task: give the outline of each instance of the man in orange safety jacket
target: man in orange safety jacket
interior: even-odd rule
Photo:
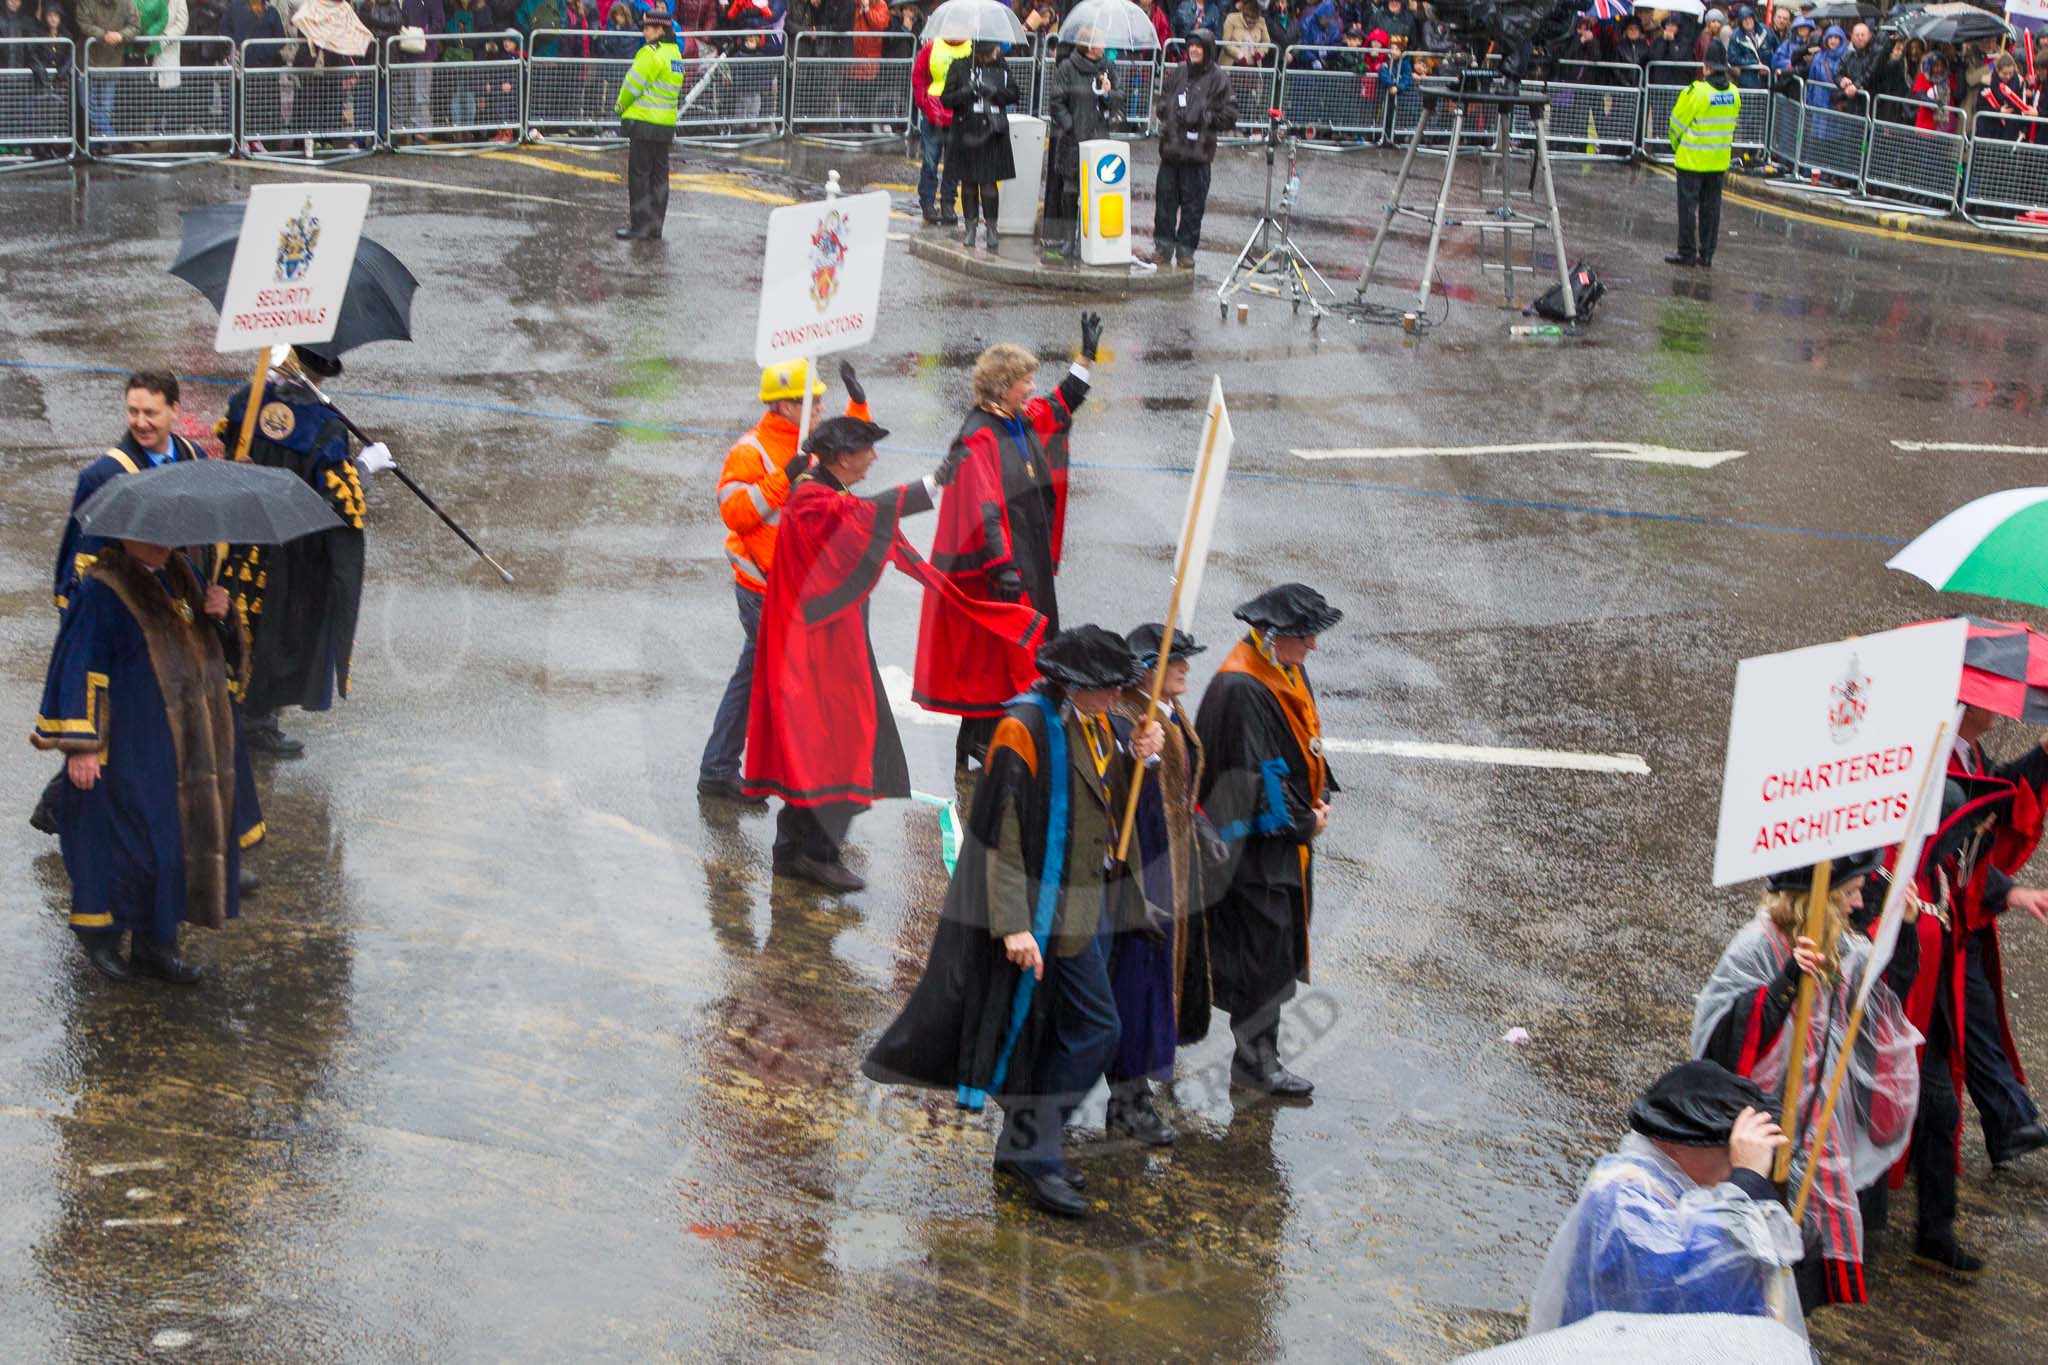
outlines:
[[[812,427],[818,423],[817,401],[827,390],[823,380],[812,380],[807,362],[799,360],[770,366],[762,372],[759,397],[766,409],[758,423],[739,438],[727,453],[719,476],[716,496],[722,520],[728,530],[724,548],[733,569],[736,604],[745,642],[718,708],[700,764],[698,795],[759,807],[766,799],[747,797],[740,781],[754,669],[755,639],[781,511],[794,478],[809,461],[796,449],[805,402],[812,404]],[[870,415],[865,393],[851,364],[842,362],[838,371],[849,395],[845,414],[868,422]]]

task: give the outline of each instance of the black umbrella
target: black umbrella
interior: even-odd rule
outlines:
[[[410,340],[410,310],[418,282],[409,269],[384,247],[366,236],[360,238],[333,339],[318,348],[335,355],[379,340]],[[246,206],[238,203],[201,206],[182,212],[182,244],[169,272],[198,289],[218,310],[224,300]]]
[[[1863,17],[1867,13],[1874,13],[1874,7],[1868,10],[1852,0],[1821,0],[1818,4],[1811,5],[1801,12],[1801,16],[1811,20],[1823,27],[1830,23],[1842,21],[1853,21]]]
[[[222,543],[273,545],[344,525],[326,501],[291,470],[229,461],[204,459],[171,463],[107,482],[83,504],[76,514],[80,529],[95,536],[174,546]]]
[[[1941,3],[1894,14],[1893,24],[1902,36],[1931,43],[1958,43],[2003,37],[2010,31],[2004,18],[1971,5],[1960,3]]]

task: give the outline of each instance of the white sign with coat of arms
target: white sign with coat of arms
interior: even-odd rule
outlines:
[[[251,188],[221,310],[215,345],[217,351],[234,352],[332,340],[368,209],[371,187],[365,183],[261,184]]]
[[[1717,887],[1900,843],[1907,835],[1913,797],[1928,761],[1946,766],[1946,755],[1931,752],[1939,727],[1954,716],[1968,625],[1960,618],[1740,661],[1733,698],[1713,878]],[[1939,782],[1928,815],[1939,812]]]
[[[777,208],[769,217],[756,341],[756,361],[760,366],[853,348],[871,340],[877,323],[891,199],[885,190]]]

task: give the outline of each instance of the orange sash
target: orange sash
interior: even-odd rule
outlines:
[[[1256,630],[1237,644],[1223,662],[1218,671],[1248,674],[1262,683],[1276,698],[1307,765],[1308,788],[1312,802],[1324,800],[1327,770],[1322,751],[1320,723],[1316,704],[1298,668],[1282,668],[1264,653],[1260,633]]]

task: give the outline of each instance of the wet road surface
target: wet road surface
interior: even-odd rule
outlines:
[[[1081,1117],[1096,1218],[1056,1225],[991,1184],[988,1121],[858,1079],[855,1062],[917,977],[944,885],[933,806],[885,804],[854,826],[868,891],[836,902],[768,877],[769,817],[697,806],[695,763],[739,638],[711,489],[726,442],[757,415],[749,344],[767,205],[812,194],[830,163],[855,187],[915,178],[882,155],[682,164],[665,251],[614,244],[622,155],[541,148],[471,160],[379,157],[371,231],[420,274],[416,343],[355,352],[334,392],[519,578],[508,590],[390,481],[372,481],[371,578],[348,705],[295,723],[309,755],[260,770],[272,835],[245,919],[187,942],[214,976],[189,993],[91,978],[62,923],[67,891],[54,846],[20,820],[52,762],[21,743],[0,751],[15,813],[0,821],[0,1192],[0,1355],[13,1359],[907,1358],[1436,1360],[1513,1335],[1543,1250],[1589,1161],[1618,1139],[1627,1100],[1684,1050],[1692,996],[1754,891],[1707,889],[1728,694],[1737,658],[1993,603],[1941,597],[1882,567],[1891,546],[1978,493],[2040,480],[2035,456],[1900,451],[1891,440],[2037,444],[2048,276],[2039,259],[1904,243],[1730,206],[1712,275],[1664,268],[1671,184],[1648,170],[1564,168],[1570,244],[1613,288],[1586,339],[1514,344],[1468,244],[1454,238],[1440,272],[1459,295],[1430,339],[1330,320],[1317,337],[1269,301],[1226,324],[1205,294],[1118,303],[1078,435],[1063,605],[1118,629],[1158,615],[1209,376],[1223,375],[1240,440],[1198,632],[1221,645],[1231,604],[1284,577],[1312,580],[1350,614],[1312,663],[1334,737],[1640,757],[1648,774],[1340,752],[1343,796],[1319,871],[1315,982],[1290,1017],[1313,1108],[1233,1108],[1224,1028],[1181,1056],[1170,1153],[1103,1143],[1100,1098]],[[52,633],[47,566],[75,470],[120,435],[118,373],[148,365],[190,376],[186,418],[209,428],[236,379],[203,301],[165,275],[182,207],[229,198],[270,173],[213,165],[162,176],[101,171],[12,179],[1,192],[0,699],[26,732]],[[1992,1270],[1961,1289],[1909,1266],[1910,1195],[1878,1245],[1870,1308],[1822,1313],[1814,1337],[1829,1360],[2036,1361],[2048,1348],[2048,1162],[1990,1174],[1971,1120],[1961,1233]],[[916,478],[935,464],[963,412],[971,360],[990,341],[1023,340],[1054,366],[1074,345],[1077,298],[987,295],[892,248],[879,339],[855,358],[890,439],[874,480]],[[1300,239],[1333,278],[1356,274],[1392,162],[1377,156],[1307,158]],[[1745,454],[1704,469],[1559,452],[1304,461],[1293,450],[1610,441]],[[1252,224],[1263,169],[1253,152],[1225,152],[1207,230],[1209,287]],[[2022,1053],[2048,1049],[2048,928],[2021,922],[2006,939]],[[909,668],[917,598],[892,578],[872,610],[879,660]],[[950,726],[904,725],[915,786],[950,795]],[[1422,241],[1404,232],[1388,259],[1412,284]]]

